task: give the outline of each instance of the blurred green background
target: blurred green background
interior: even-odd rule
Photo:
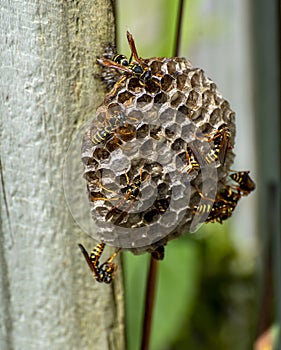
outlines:
[[[248,197],[242,199],[232,217],[222,225],[218,224],[203,225],[195,234],[188,234],[169,243],[166,248],[164,261],[160,262],[158,285],[151,343],[151,350],[203,349],[218,350],[252,350],[258,327],[262,291],[261,284],[261,241],[258,235],[257,202],[263,197],[258,182],[256,191]],[[236,115],[237,136],[234,149],[236,156],[233,170],[250,170],[254,181],[259,179],[257,160],[257,134],[259,133],[254,105],[254,86],[256,82],[253,65],[254,45],[252,38],[252,9],[249,1],[239,0],[191,0],[185,2],[182,27],[182,37],[180,45],[180,55],[189,59],[194,66],[202,68],[217,85],[224,98],[228,100]],[[139,53],[141,57],[164,56],[172,56],[174,51],[179,1],[166,0],[148,1],[120,0],[116,2],[118,52],[129,55],[129,50],[126,38],[126,29],[134,35]],[[129,350],[139,349],[141,334],[148,256],[134,256],[129,253],[123,253],[126,300],[126,333]]]

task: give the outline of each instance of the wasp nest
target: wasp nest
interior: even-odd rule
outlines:
[[[188,232],[194,231],[198,225],[206,220],[217,221],[223,220],[223,212],[212,216],[212,206],[218,205],[217,194],[222,193],[228,188],[230,167],[234,157],[233,151],[235,132],[235,116],[228,103],[221,95],[213,81],[206,77],[202,69],[195,68],[184,57],[139,59],[134,63],[124,64],[124,56],[120,55],[113,59],[111,65],[109,60],[104,60],[104,64],[110,67],[120,69],[124,67],[124,73],[98,109],[95,117],[83,138],[82,153],[84,171],[92,213],[97,226],[99,239],[107,244],[136,253],[152,252],[163,246],[168,241]]]

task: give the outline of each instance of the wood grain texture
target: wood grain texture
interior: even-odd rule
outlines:
[[[0,13],[1,115],[0,129],[1,175],[1,218],[0,255],[1,273],[0,310],[1,318],[0,349],[55,349],[124,349],[123,324],[123,296],[120,272],[113,287],[99,285],[93,281],[77,245],[81,240],[89,249],[96,243],[84,234],[75,223],[66,205],[62,178],[65,156],[74,133],[86,120],[91,119],[104,94],[103,88],[98,80],[94,78],[97,72],[96,57],[101,55],[106,44],[114,42],[114,20],[110,1],[99,0],[83,1],[60,1],[2,0]],[[78,191],[86,191],[85,187],[79,189],[73,184],[73,201]],[[80,162],[79,158],[72,163]]]

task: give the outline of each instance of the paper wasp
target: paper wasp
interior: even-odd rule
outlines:
[[[94,247],[89,256],[86,250],[82,244],[78,244],[85,259],[89,267],[93,274],[94,279],[98,282],[110,284],[114,278],[116,274],[117,268],[118,268],[116,264],[111,261],[118,255],[118,250],[109,257],[103,264],[99,265],[99,260],[102,254],[105,247],[105,243],[101,242]]]
[[[142,179],[143,172],[141,167],[139,174],[139,179],[136,180],[132,182],[131,183],[129,177],[126,171],[124,173],[126,180],[127,185],[123,188],[121,188],[121,192],[125,195],[121,198],[118,204],[112,208],[110,209],[105,218],[108,222],[109,219],[110,221],[113,216],[117,216],[117,218],[112,222],[117,225],[122,222],[124,218],[128,213],[136,200],[138,200],[139,195],[140,197],[141,192],[140,188],[142,183],[146,181],[151,176],[148,174],[145,179]],[[127,201],[131,201],[130,202],[127,208],[123,211],[120,209],[123,205],[127,203]]]
[[[149,67],[143,67],[144,63],[142,61],[142,66],[141,64],[132,62],[132,58],[134,57],[137,62],[141,62],[141,60],[138,56],[132,36],[131,37],[134,49],[133,50],[131,46],[132,52],[131,56],[129,60],[128,59],[125,55],[119,54],[115,55],[112,60],[114,62],[122,66],[122,70],[129,72],[126,70],[128,69],[124,70],[124,67],[127,67],[130,71],[131,74],[137,77],[140,81],[142,83],[145,85],[146,82],[151,79],[151,71]],[[121,69],[119,66],[115,68],[117,69]],[[112,67],[110,68],[114,68],[116,67]]]
[[[181,170],[181,174],[186,167],[188,167],[189,168],[187,172],[187,174],[189,174],[193,171],[195,171],[199,172],[200,168],[200,166],[195,156],[193,151],[192,150],[189,146],[187,146],[185,155],[186,159],[187,165],[184,166],[183,170]]]
[[[194,214],[198,215],[202,214],[209,213],[205,221],[206,223],[211,222],[217,222],[221,223],[232,215],[232,213],[237,205],[238,202],[241,197],[241,195],[233,190],[230,186],[226,186],[223,190],[218,193],[215,200],[211,199],[212,198],[205,197],[200,193],[201,197],[204,199],[204,203],[197,205],[199,206],[194,206],[193,210]]]
[[[94,145],[96,145],[104,141],[110,137],[115,129],[124,124],[124,122],[126,118],[125,114],[122,112],[118,112],[114,114],[113,114],[106,123],[106,125],[102,127],[97,131],[92,140]]]
[[[113,58],[112,61],[120,65],[125,66],[129,66],[130,64],[128,58],[124,55],[120,54],[116,54]]]
[[[205,221],[206,223],[211,222],[218,222],[222,224],[223,221],[227,219],[231,216],[233,211],[235,207],[229,202],[227,202],[223,200],[218,200],[216,201],[215,201],[211,210],[206,220]]]
[[[106,215],[105,218],[108,222],[110,219],[113,223],[118,225],[124,218],[128,213],[135,201],[137,201],[140,196],[141,192],[140,188],[142,183],[148,179],[150,176],[148,173],[145,179],[142,178],[143,174],[141,167],[138,178],[131,182],[129,177],[126,171],[124,171],[125,180],[126,182],[126,186],[121,188],[120,191],[122,195],[120,197],[120,193],[104,186],[104,185],[99,182],[98,181],[97,185],[106,192],[113,193],[117,195],[116,197],[111,197],[101,196],[97,192],[93,192],[93,194],[90,200],[93,201],[101,200],[104,201],[118,201],[116,205],[111,208]],[[126,210],[122,211],[122,206],[124,209],[124,205]],[[111,220],[113,216],[115,220]]]
[[[211,211],[210,212],[208,218],[207,216],[206,222],[214,222],[216,221],[220,223],[225,220],[229,218],[232,214],[238,203],[238,202],[242,196],[231,188],[231,186],[227,186],[220,192],[219,192],[214,203]]]
[[[131,55],[129,61],[125,55],[119,54],[115,55],[112,60],[105,58],[96,60],[102,65],[106,67],[116,69],[126,74],[117,82],[113,91],[111,94],[113,95],[121,84],[126,80],[128,75],[131,76],[135,76],[139,81],[141,85],[145,86],[152,76],[151,70],[145,63],[138,55],[134,40],[132,34],[127,31],[127,38],[131,51]]]
[[[206,162],[209,164],[218,160],[219,160],[221,165],[223,166],[225,162],[226,154],[227,150],[229,146],[229,140],[231,136],[230,130],[225,125],[221,125],[215,133],[208,141],[209,142],[213,142],[214,148],[213,148],[209,151],[205,157]]]
[[[239,171],[241,172],[236,172],[232,174],[230,174],[231,179],[232,179],[239,184],[238,190],[242,192],[243,192],[244,195],[247,195],[255,189],[255,184],[254,182],[249,175],[249,171]]]

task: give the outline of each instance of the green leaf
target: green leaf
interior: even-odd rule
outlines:
[[[156,304],[153,324],[151,344],[151,349],[160,350],[165,349],[165,345],[170,344],[177,338],[178,334],[181,329],[181,325],[189,319],[196,297],[198,288],[200,263],[198,258],[199,252],[196,242],[186,237],[182,237],[174,241],[170,242],[166,248],[166,252],[164,261],[160,263],[159,273],[158,288],[156,298]]]

